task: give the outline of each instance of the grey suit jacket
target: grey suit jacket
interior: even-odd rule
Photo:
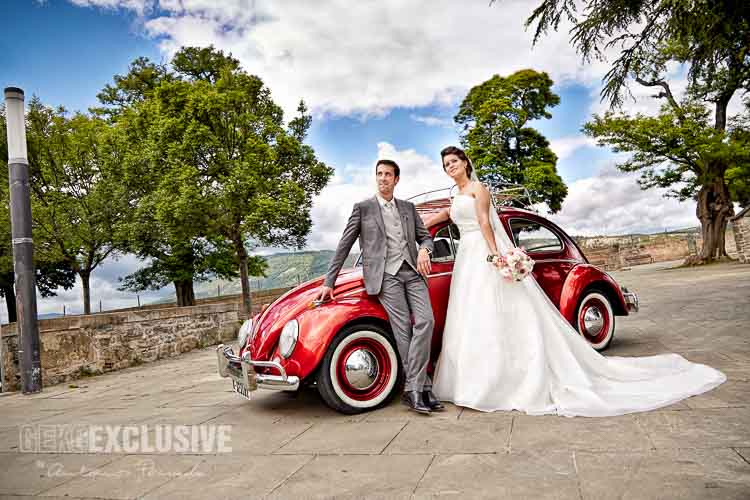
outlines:
[[[378,200],[375,196],[355,204],[325,278],[324,285],[333,287],[343,264],[357,238],[358,237],[362,256],[364,281],[367,293],[376,296],[381,290],[386,259],[386,239],[385,226]],[[418,251],[417,246],[433,251],[433,242],[429,232],[425,227],[413,203],[395,198],[407,242],[415,242],[408,245],[410,264],[416,268]]]

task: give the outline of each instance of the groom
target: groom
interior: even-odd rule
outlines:
[[[355,240],[359,237],[365,286],[368,295],[377,295],[388,315],[404,368],[405,384],[402,402],[417,412],[426,414],[445,408],[432,393],[432,382],[427,374],[434,320],[426,280],[431,269],[430,256],[433,249],[433,241],[412,203],[394,198],[393,194],[400,177],[400,168],[393,160],[380,159],[376,165],[377,195],[355,204],[317,298],[322,301],[333,297],[333,287],[339,272]]]

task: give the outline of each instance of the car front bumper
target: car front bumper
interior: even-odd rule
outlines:
[[[637,313],[639,310],[639,300],[637,294],[634,292],[630,292],[625,289],[623,291],[623,295],[628,312],[629,313]]]
[[[275,362],[251,360],[248,351],[241,357],[235,355],[231,347],[220,344],[216,350],[218,374],[222,377],[227,377],[242,385],[249,391],[254,391],[260,388],[281,391],[294,391],[298,389],[300,384],[299,378],[295,376],[289,376],[281,365]],[[278,375],[260,374],[256,372],[255,367],[264,368],[271,368],[278,372]]]

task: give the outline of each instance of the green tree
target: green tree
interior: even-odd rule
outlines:
[[[15,322],[17,318],[15,288],[15,278],[11,239],[11,229],[9,208],[7,135],[4,108],[0,107],[0,296],[5,298],[9,322]],[[34,241],[34,259],[37,289],[42,297],[48,297],[55,296],[57,288],[70,289],[75,285],[75,273],[65,262],[53,259],[55,252],[51,251],[52,242],[44,238],[36,223],[34,223],[32,236]],[[38,214],[33,213],[34,218],[38,220]]]
[[[461,141],[477,170],[477,175],[491,186],[498,187],[505,183],[522,184],[530,191],[532,203],[545,202],[553,212],[558,211],[567,193],[567,188],[556,170],[557,157],[552,151],[548,140],[537,130],[529,126],[529,121],[551,117],[548,109],[559,104],[559,98],[551,89],[553,82],[547,74],[528,69],[518,71],[507,77],[497,75],[470,90],[454,119],[462,128]]]
[[[154,63],[145,57],[138,57],[131,63],[127,75],[114,75],[112,84],[107,84],[97,96],[102,106],[93,108],[93,112],[98,115],[112,119],[116,118],[123,112],[147,98],[156,87],[163,81],[172,78],[166,66]]]
[[[261,258],[249,256],[253,245],[258,245],[303,247],[311,226],[309,214],[313,196],[321,191],[332,174],[332,170],[317,159],[312,148],[303,142],[311,122],[302,103],[298,115],[285,127],[282,110],[273,101],[269,90],[257,76],[249,75],[230,61],[215,72],[209,69],[218,61],[222,61],[223,53],[214,49],[187,49],[178,53],[173,64],[183,78],[161,84],[153,96],[161,109],[160,119],[152,121],[148,136],[170,137],[171,145],[164,159],[169,168],[157,211],[157,219],[171,217],[181,220],[201,220],[209,240],[231,245],[239,272],[245,310],[251,311],[249,274],[261,269]]]
[[[62,262],[80,277],[83,290],[84,314],[91,314],[90,276],[100,263],[116,251],[113,241],[115,228],[128,209],[118,195],[120,191],[113,167],[120,161],[121,152],[111,138],[110,129],[103,120],[78,113],[70,118],[62,107],[55,110],[46,107],[36,98],[31,99],[27,115],[27,138],[29,157],[34,225],[41,238],[49,242],[47,252],[51,262]]]
[[[585,61],[604,58],[608,51],[620,50],[605,78],[602,98],[610,103],[613,111],[595,119],[584,130],[598,139],[599,143],[613,146],[619,151],[632,153],[631,159],[619,165],[623,170],[640,171],[642,187],[673,187],[667,194],[696,200],[698,217],[701,223],[703,243],[699,261],[706,262],[726,255],[724,237],[728,219],[733,214],[732,200],[741,195],[744,173],[743,130],[731,127],[727,111],[729,103],[736,94],[750,91],[750,3],[738,0],[627,0],[585,0],[579,11],[575,0],[543,0],[527,21],[527,25],[535,25],[535,42],[550,30],[556,30],[562,21],[572,22],[571,41]],[[655,89],[655,97],[665,102],[656,118],[616,112],[634,84]],[[675,63],[687,70],[689,84],[684,99],[674,95],[668,69]],[[735,187],[730,190],[729,179]]]
[[[285,126],[282,111],[273,101],[269,90],[260,79],[243,71],[237,60],[212,47],[200,48],[186,47],[177,52],[166,76],[156,81],[131,75],[117,80],[123,82],[155,82],[154,86],[129,85],[120,89],[124,93],[137,89],[129,100],[122,98],[108,103],[118,109],[114,122],[124,141],[130,144],[121,177],[131,193],[135,213],[127,227],[129,250],[151,260],[151,266],[125,278],[126,287],[156,287],[171,279],[179,287],[212,274],[224,277],[240,276],[244,307],[250,311],[249,275],[261,275],[266,267],[263,258],[249,255],[256,245],[303,246],[311,225],[309,214],[313,197],[327,182],[333,171],[315,158],[314,150],[303,143],[311,122],[302,104],[298,115]],[[154,73],[147,62],[142,61],[130,71]],[[119,102],[133,102],[123,108]]]
[[[199,57],[206,49],[191,50],[189,57],[180,50],[173,60],[172,67],[179,67],[180,71],[172,71],[168,66],[154,64],[146,58],[137,58],[130,66],[127,75],[116,75],[98,96],[102,106],[95,111],[99,114],[108,117],[113,124],[113,132],[125,153],[118,167],[121,188],[126,195],[131,208],[126,219],[117,228],[117,246],[121,251],[133,253],[142,259],[145,266],[122,279],[121,290],[138,291],[161,288],[170,283],[174,284],[178,307],[195,304],[194,282],[206,280],[214,276],[230,279],[239,275],[231,247],[221,240],[212,239],[207,236],[208,213],[197,202],[197,196],[182,211],[172,211],[174,191],[185,188],[168,156],[181,136],[171,133],[178,128],[169,123],[170,106],[180,105],[168,92],[156,93],[162,83],[177,81],[195,73],[190,61],[206,59]],[[224,63],[218,58],[207,58],[220,67]],[[212,72],[205,69],[206,76]]]

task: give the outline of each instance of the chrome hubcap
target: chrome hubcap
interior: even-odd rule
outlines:
[[[357,349],[350,354],[347,359],[345,365],[345,374],[348,384],[352,387],[359,390],[365,390],[371,387],[377,380],[379,369],[375,356],[369,351],[365,349]]]
[[[583,325],[586,333],[590,335],[594,335],[601,331],[604,326],[605,321],[603,316],[599,308],[595,307],[589,307],[584,314],[583,321]]]

